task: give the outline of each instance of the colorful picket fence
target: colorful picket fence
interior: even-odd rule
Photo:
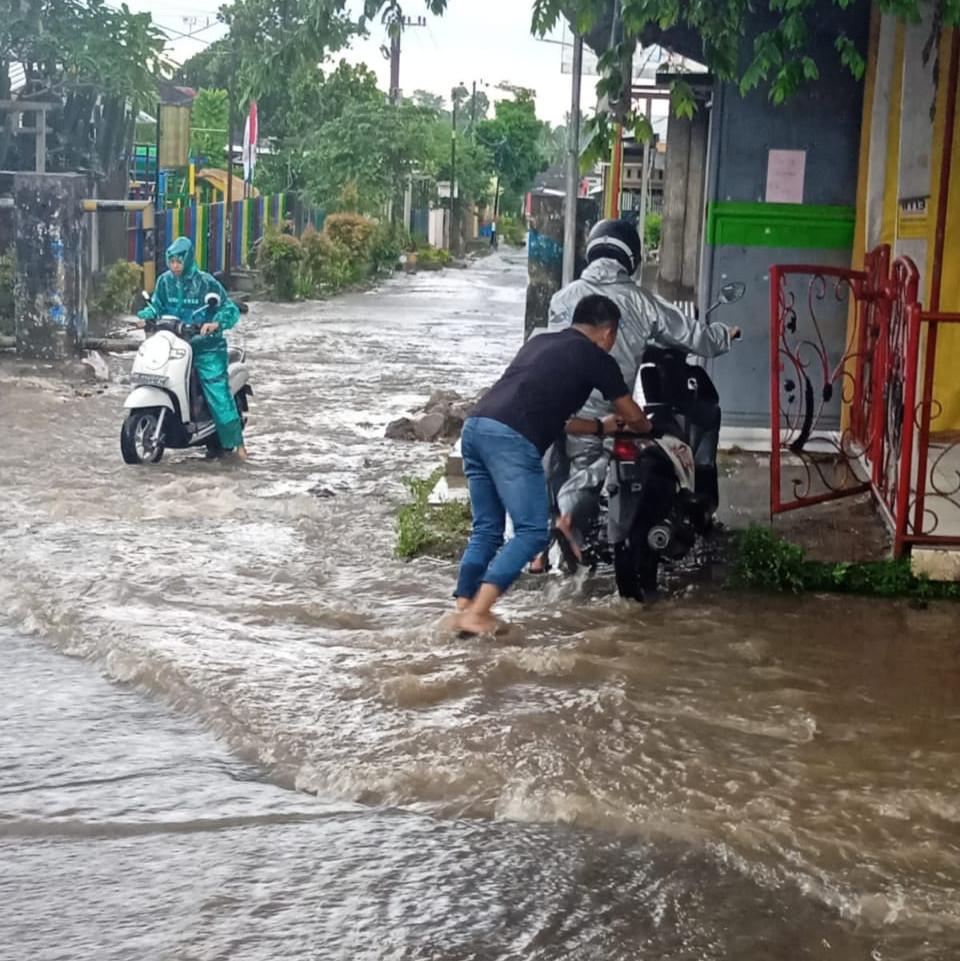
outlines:
[[[198,267],[214,274],[225,269],[227,260],[226,203],[200,204],[195,203],[162,211],[157,214],[157,235],[155,245],[158,256],[176,237],[185,236],[193,241]],[[267,226],[278,226],[286,219],[288,202],[285,194],[239,200],[233,203],[231,258],[231,269],[241,269],[250,266],[252,250],[257,241],[261,239]],[[146,246],[150,242],[142,230],[142,213],[128,214],[128,260],[142,264]]]

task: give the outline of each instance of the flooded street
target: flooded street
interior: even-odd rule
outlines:
[[[394,559],[394,511],[404,497],[403,476],[430,474],[446,448],[384,440],[384,427],[441,387],[470,395],[494,381],[521,343],[526,263],[508,252],[466,270],[397,278],[377,291],[309,305],[254,304],[231,338],[247,348],[254,392],[248,464],[207,462],[197,453],[169,451],[158,466],[131,469],[121,462],[118,438],[126,389],[117,382],[91,397],[43,376],[14,377],[8,360],[0,369],[0,959],[446,961],[720,961],[956,959],[960,950],[960,608],[832,597],[758,598],[707,591],[644,608],[614,598],[612,579],[525,578],[499,611],[516,628],[504,644],[458,641],[435,626],[452,605],[454,562]]]

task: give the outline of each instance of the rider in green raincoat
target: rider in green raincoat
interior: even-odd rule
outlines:
[[[197,268],[194,259],[193,246],[189,238],[179,237],[166,250],[167,271],[158,278],[151,305],[137,314],[143,321],[163,315],[178,316],[184,323],[195,323],[194,313],[203,306],[207,294],[214,293],[220,297],[220,307],[201,325],[201,334],[192,338],[193,365],[198,374],[207,403],[214,420],[220,442],[225,449],[234,449],[242,459],[246,458],[240,415],[229,387],[227,346],[222,332],[235,326],[239,318],[239,310],[229,299],[223,286],[211,275]]]

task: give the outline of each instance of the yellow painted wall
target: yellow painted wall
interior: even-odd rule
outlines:
[[[930,193],[925,214],[916,214],[901,210],[901,121],[905,111],[929,108],[926,104],[904,103],[903,65],[906,36],[904,24],[897,25],[889,106],[872,97],[878,51],[878,32],[875,21],[871,32],[860,163],[858,199],[858,221],[855,242],[855,264],[862,264],[866,245],[866,184],[869,168],[881,165],[884,177],[884,191],[880,242],[890,244],[895,253],[913,254],[922,270],[921,287],[924,308],[930,309],[932,270],[923,270],[924,261],[931,268],[934,254],[945,128],[952,32],[946,29],[941,40],[939,81],[937,88],[932,150],[930,154]],[[960,314],[960,99],[958,95],[953,144],[950,153],[951,175],[946,213],[946,227],[939,311]],[[934,431],[960,431],[960,326],[940,328],[933,396],[944,408],[932,426]],[[870,150],[871,129],[882,117],[881,110],[886,110],[888,122],[885,151]]]
[[[955,111],[953,144],[949,156],[951,173],[945,221],[945,238],[939,311],[960,314],[960,96],[958,96]],[[933,432],[960,430],[960,325],[942,325],[938,335],[937,363],[934,381],[934,398],[943,405],[943,414],[931,423]],[[937,101],[937,124],[938,130],[937,149],[934,155],[934,192],[932,210],[936,211],[940,177],[952,31],[944,31],[940,53],[941,77]],[[929,240],[932,251],[935,237],[935,217],[930,218],[934,221]],[[925,305],[929,304],[929,281]]]
[[[903,79],[903,59],[905,35],[905,26],[898,23],[894,57],[894,76],[889,105],[889,122],[885,163],[885,181],[883,215],[881,242],[894,247],[896,239],[898,222],[900,131]],[[876,49],[870,52],[876,57]]]

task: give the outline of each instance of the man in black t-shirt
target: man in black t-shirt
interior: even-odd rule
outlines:
[[[464,467],[469,486],[473,516],[472,535],[462,559],[456,592],[459,630],[469,634],[489,633],[496,625],[490,610],[498,597],[514,583],[526,564],[544,550],[548,544],[549,507],[542,457],[549,446],[563,434],[601,434],[616,431],[618,419],[640,434],[651,429],[641,408],[633,400],[617,364],[609,354],[616,340],[620,314],[614,302],[597,294],[582,299],[576,308],[570,329],[534,337],[523,346],[500,379],[481,400],[464,426],[461,443]],[[572,417],[596,388],[612,403],[616,412],[604,421]],[[516,536],[504,546],[505,519],[509,512]]]

